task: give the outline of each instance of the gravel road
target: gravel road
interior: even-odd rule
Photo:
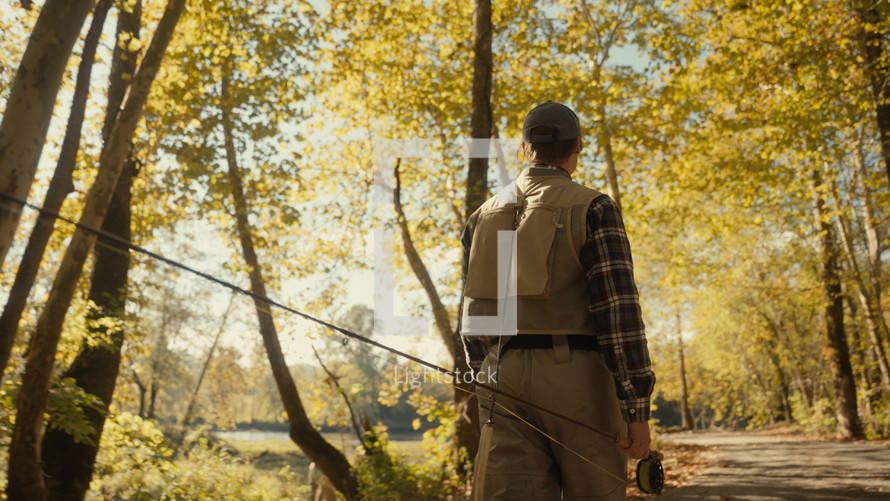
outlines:
[[[787,434],[772,434],[768,432],[728,432],[716,433],[672,434],[662,438],[669,442],[709,445],[716,445],[718,449],[716,461],[688,485],[665,491],[658,501],[703,500],[729,501],[826,500],[877,500],[890,501],[890,447],[887,443],[867,442],[815,441]]]

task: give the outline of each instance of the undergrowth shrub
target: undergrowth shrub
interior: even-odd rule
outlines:
[[[231,499],[256,501],[308,499],[309,488],[303,479],[287,467],[274,472],[259,470],[220,446],[210,446],[206,439],[199,439],[181,456],[174,455],[162,433],[153,423],[125,412],[112,418],[106,423],[97,464],[97,470],[87,500],[208,500]]]
[[[801,395],[797,392],[789,398],[792,409],[792,415],[795,421],[803,427],[805,432],[817,434],[834,434],[837,428],[837,422],[833,404],[829,398],[820,398],[815,401],[812,406],[808,406]]]
[[[438,443],[438,437],[428,445],[426,434],[430,433],[433,438],[439,431],[439,437],[445,425],[425,432],[424,457],[416,460],[408,457],[395,450],[389,442],[385,427],[379,426],[364,435],[367,451],[362,451],[353,462],[356,476],[359,483],[360,498],[364,501],[417,501],[451,499],[458,493],[461,483],[452,461],[445,460],[437,454],[438,449],[429,447],[433,442]]]

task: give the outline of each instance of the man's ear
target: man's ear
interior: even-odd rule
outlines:
[[[529,144],[523,141],[522,143],[521,141],[521,149],[525,157],[528,158],[530,157],[530,153]]]

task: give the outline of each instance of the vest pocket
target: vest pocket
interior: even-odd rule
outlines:
[[[555,234],[560,225],[559,220],[560,210],[551,206],[543,205],[528,205],[517,230],[518,246],[518,296],[530,299],[545,299],[549,297],[553,261]]]
[[[530,299],[545,299],[549,297],[555,237],[559,224],[560,209],[552,206],[540,204],[529,204],[522,213],[515,237],[517,241],[517,293],[519,297]],[[498,231],[511,231],[513,223],[513,204],[508,204],[497,209],[481,214],[473,235],[465,293],[467,297],[481,299],[498,299]],[[509,259],[509,253],[503,257]]]

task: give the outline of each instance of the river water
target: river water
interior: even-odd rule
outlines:
[[[253,441],[278,440],[289,441],[290,439],[288,432],[250,429],[234,430],[217,431],[213,433],[220,438],[226,440]]]

